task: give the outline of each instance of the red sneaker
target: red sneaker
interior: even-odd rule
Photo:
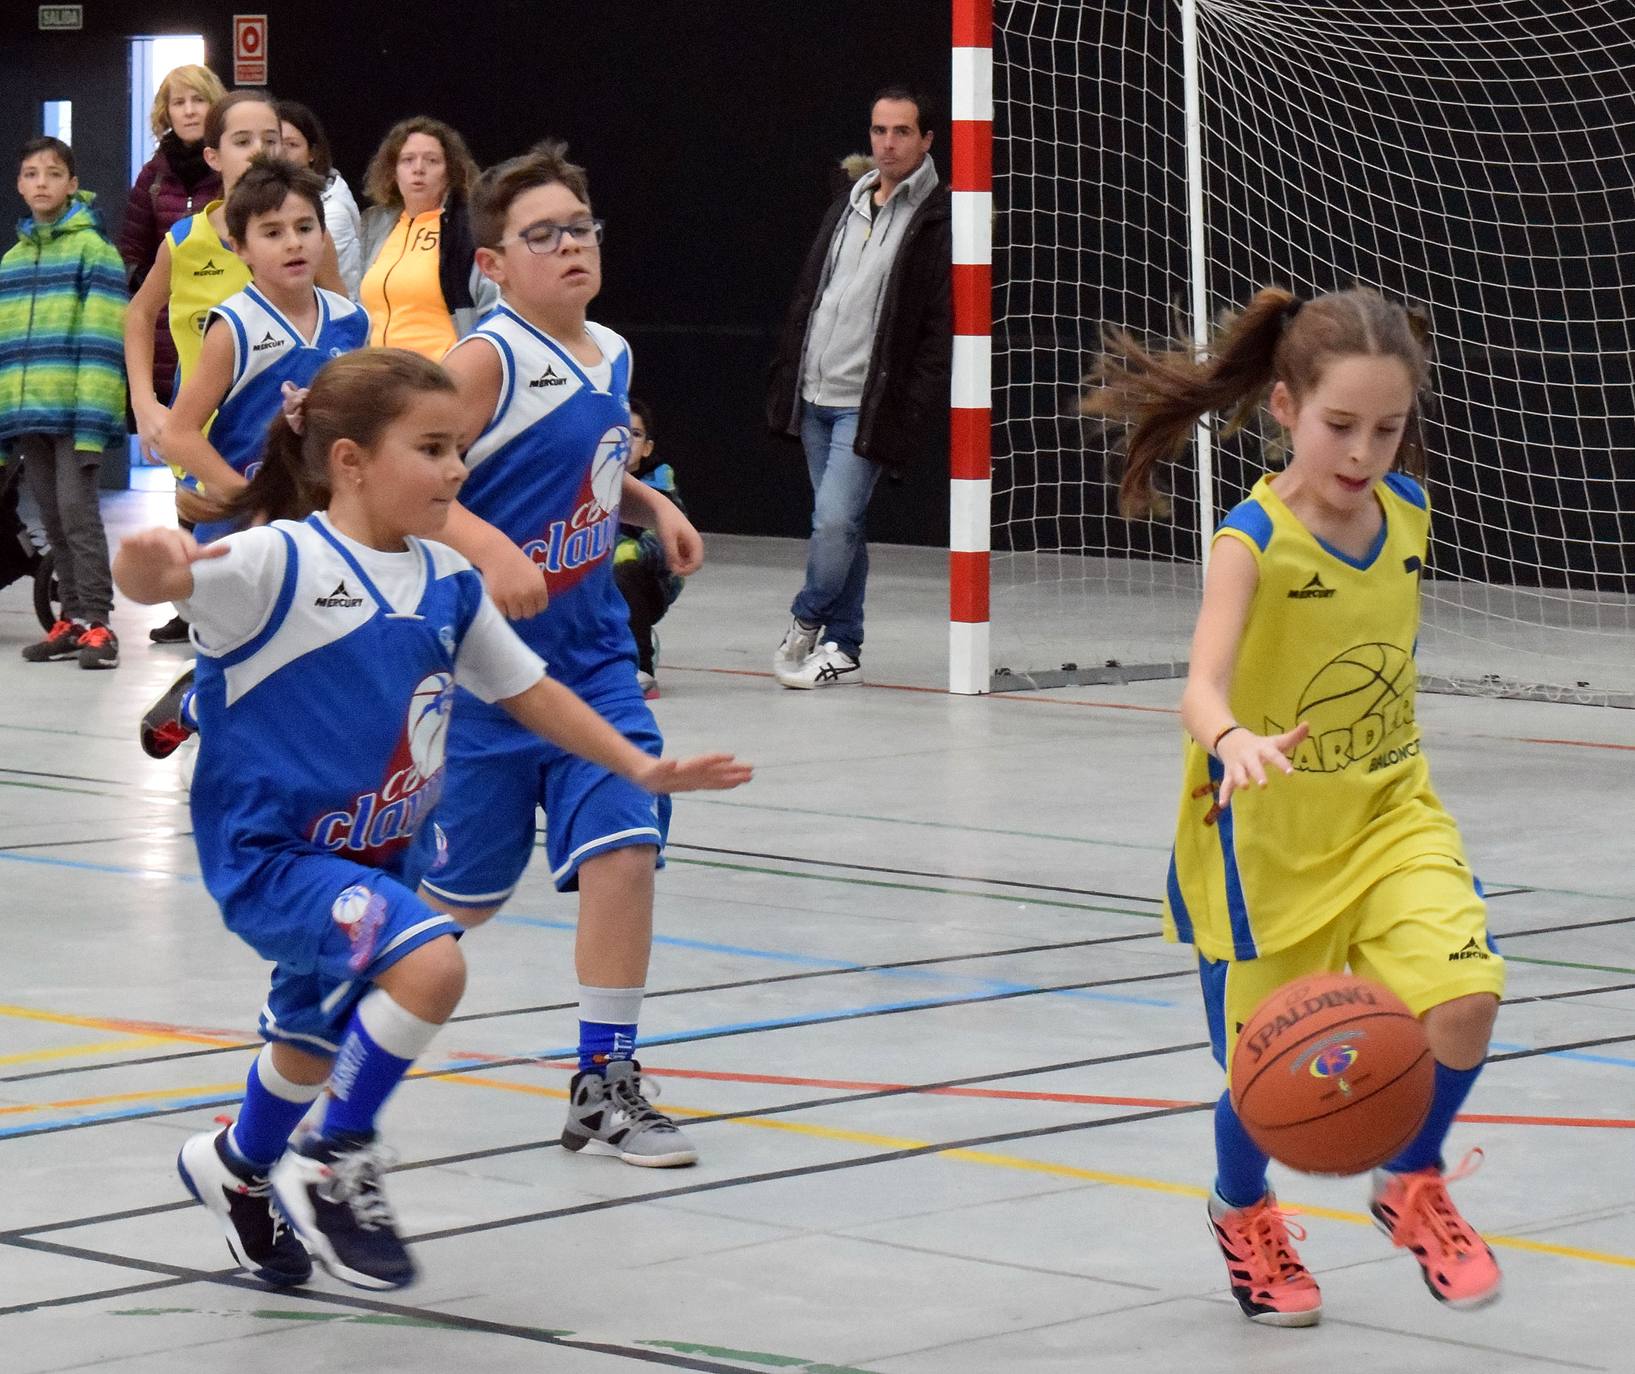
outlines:
[[[1293,1214],[1279,1208],[1270,1190],[1259,1202],[1243,1208],[1229,1208],[1217,1193],[1208,1200],[1211,1229],[1227,1263],[1231,1291],[1248,1319],[1266,1325],[1293,1327],[1316,1325],[1321,1316],[1320,1288],[1294,1249],[1291,1237],[1305,1240],[1305,1230],[1287,1219]]]
[[[1434,1167],[1402,1174],[1376,1169],[1370,1210],[1378,1225],[1398,1247],[1408,1248],[1419,1262],[1425,1284],[1435,1298],[1455,1309],[1475,1309],[1493,1301],[1500,1295],[1502,1276],[1491,1250],[1455,1207],[1445,1185],[1474,1173],[1484,1154],[1479,1148],[1471,1150],[1450,1175]]]
[[[23,659],[32,662],[42,662],[73,658],[77,658],[82,637],[87,627],[68,620],[57,620],[44,638],[23,648],[21,652]]]

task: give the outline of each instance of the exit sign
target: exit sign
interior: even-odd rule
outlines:
[[[42,30],[79,30],[83,28],[83,4],[53,4],[38,6],[38,27]]]

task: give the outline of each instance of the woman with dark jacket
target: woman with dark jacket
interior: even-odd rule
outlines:
[[[389,132],[367,169],[364,192],[376,204],[362,216],[363,271],[358,298],[371,319],[370,345],[403,347],[436,361],[498,301],[498,287],[477,269],[466,199],[478,171],[459,133],[437,120],[421,116],[402,121]]]
[[[130,290],[134,294],[150,270],[164,236],[178,220],[203,208],[222,194],[221,175],[206,164],[203,153],[204,126],[210,110],[226,94],[219,79],[204,66],[184,65],[171,70],[161,81],[151,109],[150,126],[159,146],[139,173],[131,189],[117,244],[125,266]],[[176,356],[165,315],[161,313],[155,333],[154,390],[161,402],[169,404],[174,384]]]

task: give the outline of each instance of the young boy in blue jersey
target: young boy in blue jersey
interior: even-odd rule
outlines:
[[[315,285],[325,245],[321,178],[284,160],[260,158],[237,179],[225,205],[225,221],[234,251],[250,270],[251,284],[208,311],[202,348],[159,432],[158,445],[166,460],[184,472],[183,485],[192,489],[198,543],[210,543],[235,527],[221,513],[255,474],[270,423],[278,414],[283,387],[305,387],[327,360],[366,345],[370,328],[365,312],[344,297]],[[192,731],[188,673],[145,714],[140,734],[143,749],[156,759],[169,755]]]
[[[137,603],[178,602],[195,628],[202,741],[190,807],[203,877],[228,926],[275,966],[260,1023],[266,1046],[250,1071],[240,1115],[231,1128],[190,1137],[177,1158],[183,1184],[218,1218],[237,1261],[275,1286],[305,1282],[313,1254],[340,1280],[371,1289],[402,1287],[416,1274],[384,1195],[375,1120],[386,1100],[456,1007],[466,982],[456,923],[416,897],[414,883],[443,854],[443,837],[430,818],[444,784],[444,748],[455,684],[508,712],[524,728],[646,794],[737,786],[750,771],[723,754],[671,762],[633,746],[561,684],[501,619],[466,560],[427,538],[440,533],[466,474],[456,441],[463,420],[452,382],[436,365],[402,350],[366,350],[330,362],[269,433],[263,466],[223,515],[323,506],[321,513],[244,530],[205,546],[178,529],[154,529],[125,540],[113,568],[120,590]],[[326,1087],[329,1095],[318,1131],[289,1147],[291,1133]]]
[[[586,317],[600,286],[602,223],[592,217],[584,171],[567,161],[562,146],[544,145],[485,173],[471,199],[478,265],[501,287],[502,304],[444,359],[461,392],[469,481],[448,525],[447,539],[478,567],[499,608],[516,621],[520,636],[628,740],[655,755],[663,742],[639,685],[627,609],[612,577],[613,549],[620,518],[652,527],[674,572],[685,576],[703,559],[698,533],[669,501],[625,471],[630,441],[630,350],[620,336]],[[550,875],[558,890],[580,894],[575,956],[580,1008],[579,1056],[562,1144],[650,1168],[692,1164],[698,1156],[691,1142],[646,1098],[633,1054],[652,941],[653,881],[670,819],[669,803],[540,741],[485,704],[462,696],[451,727],[444,825],[450,837],[451,862],[422,885],[426,900],[470,928],[490,918],[515,889],[533,850],[538,807],[546,811]]]

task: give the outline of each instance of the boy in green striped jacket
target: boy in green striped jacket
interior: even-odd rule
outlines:
[[[104,233],[90,193],[79,191],[72,150],[60,140],[41,136],[21,148],[18,190],[30,212],[18,225],[18,243],[0,258],[0,453],[23,460],[24,474],[55,552],[62,616],[43,640],[23,648],[23,658],[35,662],[74,658],[82,668],[113,668],[118,664],[118,643],[107,623],[113,604],[107,544],[99,507],[98,478],[104,448],[124,442],[123,318],[127,299],[123,261]]]

